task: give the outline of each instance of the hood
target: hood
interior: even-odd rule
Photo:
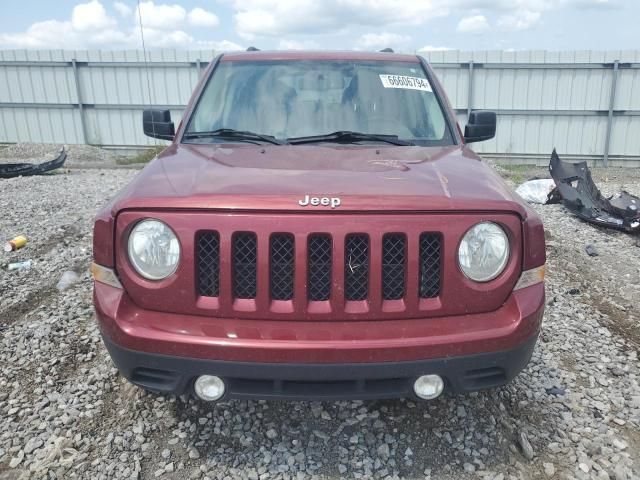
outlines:
[[[465,146],[432,147],[406,146],[341,146],[309,145],[303,146],[212,145],[176,144],[169,147],[143,170],[125,189],[112,205],[115,212],[125,209],[207,209],[240,211],[244,210],[325,212],[334,208],[335,212],[389,211],[514,211],[524,215],[524,208],[520,200],[493,169]],[[306,196],[340,198],[340,205],[302,206],[298,203]]]

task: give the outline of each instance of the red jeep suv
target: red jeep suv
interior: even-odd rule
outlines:
[[[432,399],[444,392],[466,392],[501,385],[513,379],[528,363],[540,329],[544,306],[545,243],[541,219],[466,144],[494,137],[496,126],[495,112],[471,111],[463,136],[443,90],[429,65],[419,56],[390,53],[336,52],[249,52],[220,55],[212,61],[197,87],[176,132],[168,110],[146,110],[142,116],[145,134],[172,142],[96,218],[94,230],[94,302],[104,342],[120,372],[133,383],[150,391],[178,394],[190,392],[207,401],[234,398],[325,399],[405,397]]]

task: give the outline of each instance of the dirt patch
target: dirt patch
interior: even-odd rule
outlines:
[[[4,309],[0,311],[0,333],[13,322],[19,321],[26,314],[42,306],[47,304],[48,300],[58,291],[52,287],[47,287],[42,289],[28,293],[25,299],[17,304]],[[4,295],[2,289],[0,289],[0,296]]]

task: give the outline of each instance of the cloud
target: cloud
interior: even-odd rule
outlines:
[[[437,46],[427,45],[417,50],[420,52],[438,52],[449,51],[453,50],[452,48],[441,46]]]
[[[614,9],[622,7],[621,0],[565,0],[564,3],[568,6],[580,8],[588,8]]]
[[[193,37],[187,33],[181,30],[169,30],[147,27],[145,26],[143,29],[145,45],[151,45],[156,48],[189,48],[195,41]],[[134,38],[138,33],[138,40],[139,38],[139,33],[136,28],[133,34]]]
[[[320,48],[319,44],[314,41],[308,40],[303,41],[291,39],[281,39],[278,44],[278,50],[307,50],[318,49]]]
[[[489,31],[495,25],[502,32],[519,32],[534,27],[553,13],[569,16],[579,9],[615,9],[628,4],[628,0],[258,0],[199,0],[194,8],[182,6],[183,0],[141,0],[140,11],[146,34],[146,43],[149,48],[161,47],[235,49],[243,48],[234,40],[209,38],[210,32],[229,21],[216,15],[217,11],[207,5],[230,5],[236,34],[242,39],[241,43],[272,46],[283,49],[316,49],[340,43],[345,48],[378,49],[386,47],[413,50],[429,36],[423,34],[420,41],[414,32],[429,32],[429,22],[442,17],[458,15],[457,32],[478,34]],[[64,16],[35,22],[24,30],[15,32],[0,32],[0,48],[140,48],[137,1],[133,0],[76,0],[76,5]],[[447,47],[427,45],[421,51],[441,51]]]
[[[68,49],[103,48],[132,49],[141,48],[141,38],[137,13],[126,4],[119,2],[112,4],[126,25],[119,25],[116,18],[109,16],[100,0],[91,0],[77,5],[71,11],[70,19],[64,20],[47,20],[34,23],[23,32],[9,33],[0,33],[0,48],[49,49],[53,48]],[[218,50],[233,50],[242,49],[240,45],[228,40],[202,42],[194,38],[184,27],[191,26],[213,27],[219,23],[218,18],[212,13],[200,8],[195,8],[187,14],[186,10],[178,5],[156,4],[152,1],[145,1],[140,4],[143,19],[145,43],[148,48],[212,48]]]
[[[551,8],[560,6],[561,4],[576,1],[598,1],[596,0],[452,0],[448,2],[452,7],[462,11],[477,10],[492,13],[515,11],[525,9],[532,11],[543,11]]]
[[[132,8],[126,4],[121,2],[115,2],[113,5],[115,10],[116,10],[119,15],[126,18],[131,16],[133,12]]]
[[[197,41],[196,44],[197,48],[202,49],[213,49],[217,51],[233,51],[244,50],[246,48],[234,42],[226,40],[221,41]]]
[[[435,6],[443,0],[406,1],[402,0],[280,0],[234,0],[233,5],[236,11],[234,17],[237,33],[245,38],[252,39],[256,37],[271,37],[292,34],[329,34],[341,31],[346,31],[353,26],[375,27],[399,25],[412,26],[419,25],[428,19],[446,15],[449,10],[443,5]]]
[[[71,18],[65,21],[47,20],[33,23],[25,32],[15,33],[0,33],[0,47],[7,48],[27,48],[36,49],[65,48],[76,49],[100,46],[106,42],[113,45],[122,47],[127,44],[128,38],[127,34],[118,30],[116,20],[108,15],[103,5],[97,0],[92,0],[86,3],[80,3],[73,8]]]
[[[59,48],[61,36],[69,42],[74,34],[71,22],[62,22],[55,20],[46,20],[48,21],[37,22],[33,24],[23,33],[4,33],[0,34],[0,47],[9,48]]]
[[[76,29],[71,21],[48,20],[32,24],[25,32],[0,34],[0,48],[53,49],[51,48],[70,49],[99,48],[106,44],[118,48],[127,48],[131,43],[131,36],[121,31],[114,29],[105,29],[93,31],[81,30]]]
[[[87,3],[77,5],[73,8],[71,22],[73,29],[80,32],[85,31],[103,29],[109,29],[114,27],[118,24],[113,18],[108,15],[103,5],[97,0],[93,0]]]
[[[457,26],[457,31],[462,33],[466,33],[477,34],[485,32],[489,29],[489,23],[484,15],[475,15],[466,17],[460,20]]]
[[[142,24],[146,27],[166,29],[171,29],[183,23],[187,16],[187,12],[182,6],[175,4],[174,5],[160,4],[156,5],[152,0],[140,2],[139,8],[136,8],[136,20],[140,14],[142,20]]]
[[[401,46],[406,46],[409,42],[411,38],[408,36],[395,33],[383,32],[379,33],[368,33],[361,36],[356,42],[357,47],[367,50],[376,50],[389,47],[393,48],[397,48]]]
[[[189,12],[187,16],[188,23],[193,26],[200,27],[215,27],[219,25],[219,21],[218,17],[214,14],[199,7],[196,7]]]
[[[541,14],[540,12],[535,12],[526,10],[522,10],[511,14],[504,15],[498,18],[497,24],[499,28],[509,31],[519,31],[528,29],[535,25],[540,20]]]
[[[619,8],[622,6],[620,0],[564,0],[569,6],[581,8]]]

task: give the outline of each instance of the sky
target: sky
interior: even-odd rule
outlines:
[[[147,49],[165,48],[235,50],[254,46],[261,49],[338,49],[377,50],[387,47],[406,52],[455,49],[460,50],[607,50],[640,49],[640,0],[166,0],[34,0],[0,0],[0,49],[141,49],[140,17]]]

